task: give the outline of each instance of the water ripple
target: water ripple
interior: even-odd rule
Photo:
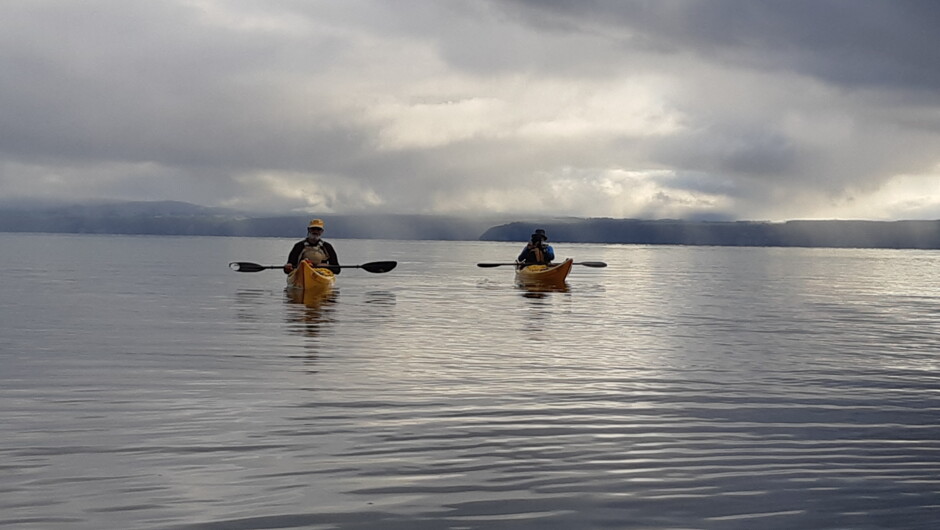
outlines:
[[[313,307],[288,302],[279,275],[215,275],[212,267],[255,255],[283,256],[284,241],[263,239],[54,239],[79,261],[61,276],[33,273],[43,251],[22,239],[20,253],[3,253],[5,295],[22,302],[2,314],[0,393],[0,527],[31,529],[139,528],[172,529],[659,528],[744,529],[839,528],[933,528],[940,515],[940,372],[935,353],[940,340],[940,255],[928,252],[798,249],[743,249],[570,245],[572,253],[610,262],[608,270],[577,269],[563,291],[533,293],[513,286],[510,271],[476,269],[474,261],[502,261],[515,244],[346,241],[340,246],[350,259],[399,259],[399,268],[386,275],[344,273],[334,296]],[[194,263],[193,276],[180,276],[174,267],[113,263],[123,257],[155,254]],[[40,278],[70,292],[69,298],[34,285]]]

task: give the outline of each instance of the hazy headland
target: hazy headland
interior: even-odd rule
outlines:
[[[940,249],[940,220],[881,221],[845,220],[795,220],[786,222],[658,220],[599,218],[555,218],[549,217],[521,219],[392,214],[338,215],[324,214],[329,237],[360,239],[525,241],[536,227],[546,229],[553,242],[615,243],[621,244],[881,248]],[[258,237],[303,237],[305,227],[311,216],[306,214],[276,215],[251,214],[230,209],[207,207],[174,201],[71,204],[0,203],[0,231],[99,234],[179,235]]]

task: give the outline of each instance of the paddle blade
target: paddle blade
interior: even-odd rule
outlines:
[[[595,261],[591,261],[587,262],[575,262],[574,264],[583,266],[590,267],[600,268],[607,267],[607,263],[603,262]]]
[[[239,272],[258,272],[264,270],[276,268],[281,268],[278,266],[264,266],[256,263],[248,262],[230,262],[229,267],[233,270]]]
[[[397,261],[383,261],[381,262],[372,262],[361,265],[361,268],[369,272],[374,273],[383,273],[388,272],[394,269],[397,265]]]

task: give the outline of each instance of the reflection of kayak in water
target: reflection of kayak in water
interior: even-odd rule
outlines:
[[[517,284],[528,286],[563,285],[573,265],[573,259],[570,258],[559,264],[549,266],[543,265],[531,265],[516,269],[515,274],[515,280]]]
[[[317,302],[330,294],[335,283],[335,275],[331,270],[321,267],[314,267],[308,260],[303,260],[298,268],[291,272],[287,278],[287,290],[292,300],[308,304]]]

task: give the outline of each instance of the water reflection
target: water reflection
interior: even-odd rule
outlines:
[[[270,291],[259,289],[242,289],[236,291],[234,297],[237,317],[240,321],[247,322],[256,322],[260,321],[258,308],[267,304]]]
[[[109,238],[0,235],[0,243],[48,241],[32,250],[0,253],[0,269],[25,271],[48,255],[48,248],[115,260],[115,276],[97,273],[100,260],[67,273],[68,303],[16,272],[0,280],[6,303],[0,312],[0,418],[3,422],[0,527],[47,528],[474,528],[528,530],[552,528],[706,528],[716,530],[759,528],[934,528],[940,467],[940,377],[936,352],[940,339],[940,253],[843,250],[577,246],[611,263],[603,274],[577,269],[562,291],[512,288],[511,274],[471,273],[473,261],[498,259],[516,245],[488,242],[344,241],[344,256],[428,259],[405,262],[391,275],[344,274],[341,295],[310,307],[285,300],[283,279],[275,275],[219,275],[210,267],[220,255],[281,254],[285,240],[260,238]],[[167,265],[167,257],[194,265],[192,278]],[[148,304],[129,287],[145,276]]]
[[[570,287],[568,283],[562,284],[527,285],[517,285],[516,287],[522,292],[522,296],[528,298],[544,298],[550,295],[548,293],[566,293],[570,291]]]
[[[364,303],[376,306],[387,307],[392,307],[396,305],[397,299],[395,293],[385,290],[380,291],[373,291],[365,293],[365,298]]]
[[[288,307],[287,316],[290,331],[311,338],[317,338],[324,330],[329,325],[335,322],[334,310],[340,295],[338,290],[334,290],[321,297],[298,297],[287,292]]]
[[[551,326],[553,314],[558,310],[553,305],[558,296],[563,296],[571,290],[566,282],[564,285],[518,286],[521,296],[527,300],[522,329],[530,339],[538,341],[546,340],[545,333]]]

